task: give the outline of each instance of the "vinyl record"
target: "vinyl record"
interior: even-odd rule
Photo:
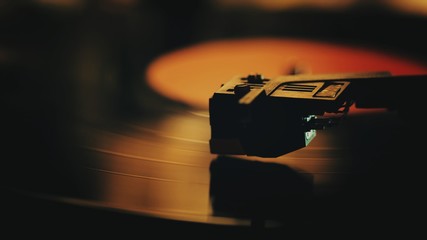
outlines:
[[[395,171],[399,164],[390,158],[404,154],[408,149],[403,138],[404,130],[396,113],[378,109],[368,111],[352,110],[341,126],[320,132],[309,146],[276,158],[268,158],[244,156],[218,156],[210,153],[209,144],[210,132],[209,115],[204,103],[215,90],[220,80],[224,82],[231,73],[254,70],[272,75],[293,67],[294,61],[301,62],[311,69],[310,74],[327,71],[336,72],[387,69],[397,74],[410,73],[418,74],[427,72],[420,64],[388,55],[358,49],[315,42],[283,39],[256,39],[212,42],[192,47],[168,54],[154,62],[148,70],[148,77],[153,89],[178,102],[187,102],[187,106],[174,106],[153,113],[151,117],[142,119],[134,118],[122,119],[106,126],[79,124],[75,131],[77,146],[71,163],[36,168],[39,174],[46,174],[42,182],[32,183],[23,175],[14,175],[18,182],[25,182],[24,188],[18,190],[34,196],[74,205],[105,209],[155,218],[215,225],[250,227],[258,224],[267,228],[275,228],[292,224],[310,225],[322,220],[324,215],[329,215],[325,220],[333,222],[330,216],[343,217],[339,209],[346,204],[358,203],[348,214],[369,213],[378,202],[386,199],[375,190],[377,186],[390,195],[389,185],[395,183],[390,171]],[[76,194],[66,188],[70,177]],[[385,210],[380,207],[374,215],[382,215]],[[253,63],[258,58],[274,60]],[[328,55],[328,62],[319,61]],[[185,73],[190,71],[192,75],[184,77]],[[281,52],[290,54],[292,60]],[[375,200],[366,200],[367,195]]]
[[[352,232],[359,229],[383,232],[402,227],[418,227],[410,218],[420,209],[423,173],[419,165],[422,150],[423,124],[419,116],[423,108],[423,95],[412,97],[421,100],[402,112],[386,109],[358,109],[352,106],[348,114],[338,126],[319,131],[307,147],[273,158],[239,155],[219,155],[211,153],[209,143],[211,133],[208,101],[214,92],[234,76],[258,73],[271,78],[294,73],[312,74],[387,71],[394,75],[414,75],[427,74],[427,65],[405,55],[354,44],[347,44],[310,37],[288,37],[284,34],[238,34],[225,37],[207,38],[212,40],[187,41],[170,21],[184,26],[189,16],[171,7],[160,20],[156,14],[131,15],[124,21],[132,27],[122,29],[120,24],[109,30],[116,22],[107,17],[77,11],[78,19],[90,19],[90,27],[82,20],[74,26],[70,16],[61,18],[61,24],[75,31],[50,26],[39,39],[29,26],[24,37],[35,42],[10,44],[8,52],[0,48],[0,63],[5,81],[1,97],[6,102],[2,119],[4,139],[2,186],[3,199],[2,210],[9,226],[18,226],[40,233],[51,232],[45,228],[55,228],[65,235],[79,229],[106,236],[120,228],[144,237],[155,233],[159,238],[171,234],[203,232],[197,239],[221,236],[264,238],[266,232],[286,234],[290,232],[303,235],[319,231],[329,233],[341,231]],[[136,1],[107,1],[105,11],[113,11],[114,20],[120,20],[120,11],[126,12],[125,5]],[[422,89],[419,83],[402,82],[400,98]],[[156,20],[169,27],[161,30],[145,26],[145,19]],[[42,23],[52,22],[49,18],[29,7],[23,12],[37,15]],[[168,43],[170,31],[177,37],[176,45],[163,48],[155,46]],[[22,29],[27,21],[18,21],[11,29]],[[145,3],[142,8],[159,9],[156,3]],[[144,68],[142,76],[134,77],[137,68]],[[21,39],[19,30],[11,30],[13,37]],[[127,35],[144,37],[140,43]],[[230,29],[239,28],[240,17]],[[291,26],[288,30],[297,31],[298,27]],[[138,27],[151,31],[137,31]],[[163,36],[154,39],[154,33]]]

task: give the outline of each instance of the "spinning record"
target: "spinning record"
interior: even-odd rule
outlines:
[[[125,118],[108,125],[79,124],[75,129],[76,138],[72,141],[74,152],[67,162],[59,167],[45,168],[34,175],[44,174],[48,178],[41,183],[33,183],[24,176],[13,175],[18,183],[15,190],[30,196],[68,204],[124,213],[138,216],[201,224],[228,226],[277,228],[291,224],[300,226],[338,224],[345,224],[336,219],[345,219],[355,225],[348,216],[362,217],[366,214],[381,221],[392,216],[390,222],[406,216],[404,212],[391,213],[388,205],[382,203],[398,195],[405,195],[411,187],[412,178],[407,174],[413,164],[409,151],[413,148],[407,141],[407,130],[395,112],[378,109],[368,111],[352,108],[348,117],[339,126],[318,132],[316,137],[307,147],[276,158],[264,158],[238,155],[234,156],[218,156],[209,152],[210,130],[208,108],[208,99],[220,86],[235,75],[259,73],[269,77],[289,74],[295,70],[308,74],[384,71],[389,71],[394,75],[427,74],[426,66],[403,57],[359,47],[297,39],[266,38],[262,39],[235,39],[204,42],[168,53],[153,60],[147,69],[146,79],[149,89],[179,104],[145,114],[145,118]],[[72,179],[73,187],[69,188],[60,181],[64,165],[70,170],[65,176]],[[401,173],[399,180],[395,178],[397,169]],[[372,223],[372,219],[365,220]]]

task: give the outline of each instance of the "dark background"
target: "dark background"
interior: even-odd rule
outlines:
[[[2,137],[2,210],[9,210],[2,218],[17,228],[17,232],[27,229],[37,229],[44,233],[43,228],[55,227],[65,231],[71,230],[63,223],[70,223],[72,218],[83,218],[77,229],[100,219],[107,228],[85,227],[93,232],[109,233],[118,222],[126,223],[126,231],[136,231],[142,224],[155,233],[153,227],[161,226],[183,234],[191,233],[194,225],[106,213],[91,209],[77,209],[52,203],[32,201],[8,191],[10,186],[26,187],[28,181],[43,185],[52,178],[75,174],[69,171],[68,160],[76,157],[76,152],[69,146],[76,141],[73,131],[80,124],[109,126],[114,120],[126,117],[149,118],[179,105],[151,91],[144,81],[146,67],[155,58],[170,51],[204,41],[228,38],[257,37],[294,37],[357,45],[395,53],[427,64],[426,34],[427,16],[387,5],[385,1],[355,1],[344,8],[321,7],[309,4],[279,9],[266,9],[255,4],[233,3],[229,1],[199,1],[195,0],[179,1],[150,0],[140,1],[1,1],[0,6],[0,67],[2,115],[1,119]],[[234,230],[197,225],[197,228],[215,235],[242,236]],[[58,191],[58,185],[72,189],[75,182],[59,181],[52,187],[43,191]],[[46,215],[46,219],[40,222],[40,215]],[[55,219],[61,219],[66,219],[55,225]],[[427,8],[425,4],[420,4],[419,9]],[[145,236],[147,232],[139,232],[140,236]],[[44,171],[51,168],[58,171]]]

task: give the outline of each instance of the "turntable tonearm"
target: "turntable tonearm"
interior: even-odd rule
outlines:
[[[348,112],[350,107],[354,104],[356,108],[385,108],[390,110],[407,111],[422,95],[422,88],[416,86],[420,79],[427,79],[427,75],[392,76],[388,71],[380,72],[329,74],[313,75],[309,74],[287,75],[280,76],[273,79],[265,78],[260,74],[249,75],[245,77],[237,76],[221,86],[209,100],[209,107],[211,131],[210,147],[211,153],[218,154],[243,155],[266,157],[276,157],[307,146],[316,135],[316,130],[324,129],[336,125]]]

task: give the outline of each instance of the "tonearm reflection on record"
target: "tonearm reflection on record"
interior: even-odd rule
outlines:
[[[337,125],[347,114],[352,104],[357,108],[384,108],[388,110],[396,110],[401,115],[416,115],[417,102],[422,98],[424,90],[419,86],[420,80],[427,80],[427,75],[392,76],[390,72],[378,72],[354,73],[312,75],[308,74],[285,75],[270,79],[258,74],[243,76],[236,76],[219,88],[209,100],[209,105],[211,132],[210,147],[211,152],[217,154],[243,155],[265,157],[277,157],[307,146],[316,135],[316,130],[322,130]]]

